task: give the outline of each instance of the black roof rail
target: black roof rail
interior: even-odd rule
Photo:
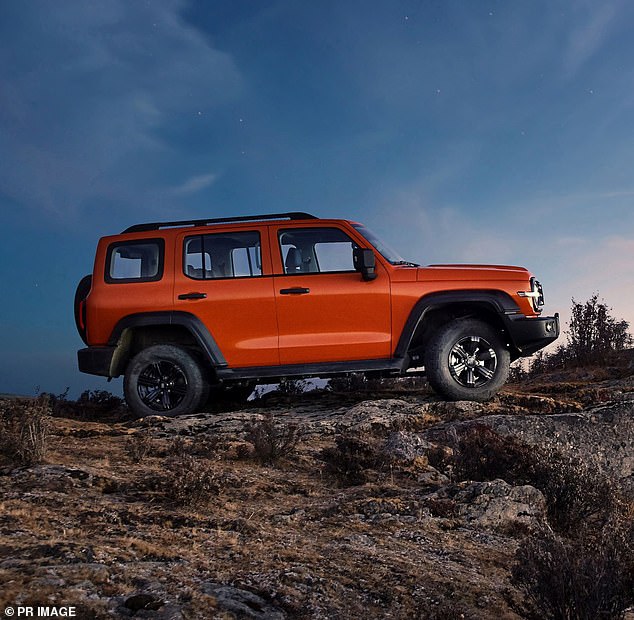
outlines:
[[[285,213],[265,214],[257,215],[210,219],[189,220],[157,222],[133,225],[124,230],[121,234],[133,232],[141,232],[157,230],[162,228],[188,226],[203,226],[220,223],[241,222],[281,219],[299,220],[314,219],[319,219],[315,216],[304,212],[287,212]]]

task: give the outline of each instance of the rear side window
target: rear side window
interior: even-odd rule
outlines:
[[[221,233],[186,237],[184,244],[184,274],[193,279],[213,279],[262,276],[260,234],[255,231]]]
[[[105,281],[109,283],[146,282],[161,280],[163,274],[164,252],[164,241],[160,239],[149,239],[112,244],[108,249],[106,264]]]

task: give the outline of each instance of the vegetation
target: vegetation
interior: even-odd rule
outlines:
[[[578,302],[573,298],[571,308],[571,318],[568,324],[566,342],[560,345],[551,353],[541,350],[533,358],[527,370],[519,363],[511,368],[510,381],[519,381],[529,377],[535,377],[554,370],[589,367],[604,364],[613,361],[615,354],[631,346],[634,342],[629,332],[629,322],[613,317],[612,310],[605,301],[600,299],[598,293],[594,293],[586,302]]]
[[[159,497],[167,503],[175,506],[190,507],[205,505],[221,491],[217,476],[210,467],[208,461],[186,454],[181,456],[166,459],[162,471],[154,476],[149,481],[149,488],[157,493]]]
[[[34,399],[24,400],[12,400],[0,401],[0,457],[11,466],[27,466],[39,463],[44,459],[48,447],[50,410],[48,398],[42,396]]]
[[[524,602],[520,611],[522,616],[531,620],[586,620],[623,618],[625,610],[634,602],[634,548],[631,515],[620,515],[601,529],[585,528],[575,537],[562,537],[546,531],[526,538],[517,551],[517,562],[512,570],[512,581],[524,595]]]
[[[335,477],[342,486],[351,486],[365,483],[368,479],[368,470],[379,468],[383,463],[384,457],[381,453],[377,439],[366,433],[343,433],[336,436],[334,447],[329,447],[322,450],[321,457],[325,464],[325,471]]]
[[[530,619],[581,620],[621,618],[625,609],[634,602],[634,523],[632,519],[632,504],[624,499],[611,481],[584,463],[553,450],[527,445],[513,437],[502,436],[482,424],[475,424],[458,438],[451,463],[455,479],[490,480],[501,478],[514,485],[529,484],[541,490],[546,499],[548,527],[529,534],[519,546],[511,580],[525,596],[520,611],[522,616]]]
[[[276,422],[272,414],[267,413],[262,420],[245,426],[247,441],[253,445],[253,457],[261,463],[266,464],[274,463],[283,458],[287,457],[294,452],[301,439],[301,430],[297,424],[285,424]]]

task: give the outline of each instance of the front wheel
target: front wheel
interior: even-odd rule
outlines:
[[[127,404],[137,417],[152,415],[176,416],[196,412],[206,400],[209,390],[209,383],[205,380],[201,367],[188,351],[180,347],[171,345],[154,345],[143,350],[133,357],[126,370],[124,378],[124,392]]]
[[[475,319],[459,319],[442,326],[429,342],[425,354],[425,371],[429,382],[435,391],[449,400],[487,401],[496,394],[506,381],[509,373],[510,355],[499,331],[483,321]]]

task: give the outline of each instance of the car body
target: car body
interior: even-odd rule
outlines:
[[[353,371],[395,376],[426,370],[433,387],[447,398],[489,399],[506,379],[509,361],[535,352],[558,338],[559,316],[542,317],[543,295],[540,283],[523,267],[492,265],[433,265],[422,267],[403,260],[359,223],[338,219],[321,219],[301,212],[223,219],[141,224],[99,240],[92,275],[81,281],[74,305],[79,332],[88,346],[78,352],[80,371],[111,377],[124,375],[126,398],[136,413],[187,413],[199,408],[211,388],[270,382],[286,377],[332,376]],[[201,377],[187,377],[177,359],[163,360],[164,370],[175,364],[178,390],[190,390],[192,382],[204,384],[187,407],[171,406],[181,395],[165,396],[169,377],[156,367],[152,376],[152,354],[146,350],[160,346],[178,350],[192,360]],[[155,381],[157,393],[146,393],[131,376],[134,357],[149,358],[141,383]],[[460,342],[441,342],[439,334],[472,324]],[[445,378],[436,376],[444,368]]]

